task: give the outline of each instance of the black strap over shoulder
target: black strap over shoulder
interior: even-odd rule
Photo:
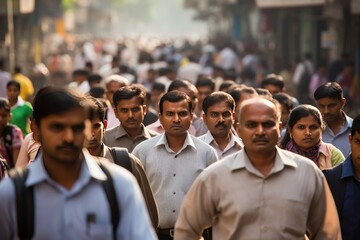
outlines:
[[[115,190],[112,177],[110,172],[103,164],[99,163],[100,167],[107,177],[107,180],[102,183],[107,198],[110,206],[112,224],[113,226],[113,239],[115,240],[116,238],[116,234],[118,225],[120,221],[120,211]]]
[[[132,172],[132,167],[130,158],[128,150],[125,148],[115,147],[111,147],[110,150],[112,156],[114,160],[114,163],[126,169],[131,172]]]
[[[11,178],[14,183],[15,188],[16,200],[17,218],[18,234],[19,238],[23,240],[30,239],[33,237],[34,231],[34,204],[33,187],[26,187],[25,183],[29,173],[29,169],[15,169],[11,170],[9,174]]]
[[[8,165],[11,169],[12,168],[14,167],[14,163],[13,154],[11,150],[12,148],[13,128],[15,127],[11,124],[7,124],[4,129],[3,132],[3,139],[6,151],[8,156],[10,160],[9,162],[8,160]]]

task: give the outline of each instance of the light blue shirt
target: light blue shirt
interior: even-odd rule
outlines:
[[[173,228],[177,219],[182,202],[186,194],[196,177],[207,167],[218,160],[215,150],[207,144],[188,133],[181,149],[175,153],[169,146],[165,132],[141,143],[134,148],[133,154],[139,158],[143,165],[155,198],[159,212],[159,228]]]
[[[34,202],[35,212],[34,235],[33,240],[48,239],[68,240],[72,239],[76,240],[87,239],[107,239],[112,240],[112,227],[109,204],[102,186],[101,182],[107,178],[93,157],[84,149],[85,159],[81,167],[80,174],[78,179],[69,191],[50,178],[44,166],[41,153],[29,167],[29,174],[25,185],[34,187]],[[144,202],[143,198],[135,179],[132,175],[122,168],[110,163],[105,164],[111,167],[114,185],[118,200],[118,204],[120,211],[120,221],[117,230],[117,239],[156,239],[155,232],[151,224]],[[16,203],[13,183],[11,179],[7,178],[0,183],[0,240],[14,239],[18,238],[17,234]],[[86,221],[89,214],[95,215],[95,222],[90,224]]]
[[[348,116],[344,113],[345,119],[346,117],[346,121],[345,123],[337,134],[334,134],[330,128],[328,127],[325,128],[322,133],[322,140],[327,143],[331,143],[341,151],[346,158],[349,155],[351,151],[350,146],[348,139],[350,133],[353,120],[353,119]]]

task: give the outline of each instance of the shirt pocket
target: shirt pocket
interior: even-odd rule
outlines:
[[[90,225],[89,226],[87,230],[87,235],[90,237],[87,239],[92,240],[112,240],[113,230],[112,225],[110,224],[104,224],[94,223]]]
[[[306,231],[307,220],[308,214],[308,207],[306,202],[300,200],[290,199],[284,199],[283,202],[281,212],[282,216],[281,217],[281,227],[282,231],[286,234],[291,234],[288,236],[296,236],[303,237]]]

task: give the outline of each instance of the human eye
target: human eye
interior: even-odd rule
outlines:
[[[135,107],[130,110],[133,112],[138,112],[142,109],[139,107]]]
[[[100,123],[97,123],[93,124],[93,129],[97,130],[98,129],[102,126],[101,125]]]
[[[76,125],[72,127],[73,131],[77,133],[82,132],[85,128],[85,124],[81,123],[83,124]]]
[[[228,118],[231,117],[231,112],[229,111],[225,111],[227,112],[222,113],[222,117],[224,118]]]
[[[267,121],[269,122],[264,122],[263,125],[264,128],[271,128],[275,126],[275,122],[271,121]]]
[[[166,116],[170,116],[169,117],[174,115],[174,113],[172,112],[166,112]]]
[[[298,124],[297,129],[302,130],[306,129],[305,128],[305,126],[303,125],[299,125]]]
[[[211,112],[210,115],[210,117],[214,118],[218,118],[219,117],[219,113],[217,112]]]
[[[128,113],[128,109],[124,108],[121,108],[120,111],[122,113]]]
[[[65,126],[62,124],[54,123],[56,124],[51,124],[49,127],[50,130],[55,132],[59,132],[65,129]]]
[[[257,125],[256,122],[248,122],[244,125],[248,128],[256,128]]]
[[[188,112],[184,111],[183,112],[179,112],[179,116],[184,117],[188,115]]]
[[[320,127],[317,125],[311,125],[310,128],[312,130],[316,130]]]

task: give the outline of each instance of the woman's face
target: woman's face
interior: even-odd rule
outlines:
[[[312,147],[318,143],[321,138],[321,136],[322,130],[320,125],[316,119],[313,115],[309,115],[309,116],[299,119],[295,124],[292,129],[289,130],[293,140],[302,150],[306,150]]]

